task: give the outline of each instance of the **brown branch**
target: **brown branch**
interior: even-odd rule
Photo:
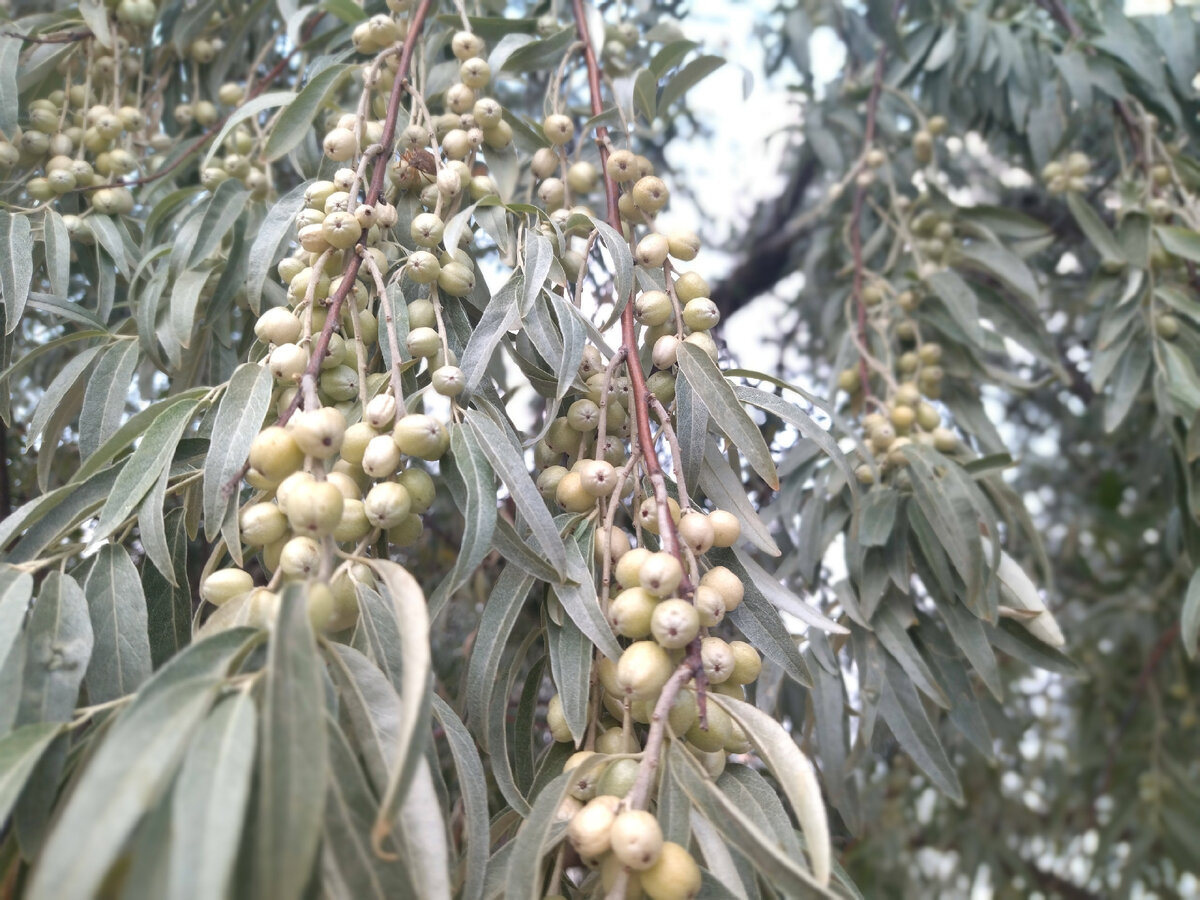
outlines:
[[[646,473],[652,483],[659,520],[662,548],[676,557],[684,565],[675,525],[670,515],[665,482],[650,428],[648,390],[639,355],[632,297],[628,297],[621,316],[622,340],[630,380],[638,442],[641,446]],[[591,109],[593,117],[603,113],[600,69],[591,44],[582,0],[572,0],[578,35],[582,43],[589,84]],[[608,173],[609,141],[607,128],[602,125],[595,130],[605,188],[609,224],[621,234],[623,230],[618,204],[617,186]]]
[[[17,38],[26,42],[40,44],[59,44],[76,42],[88,39],[94,35],[92,31],[86,29],[78,31],[65,32],[45,37],[35,37],[31,35],[25,35],[12,31],[6,31],[0,32],[2,36]]]
[[[432,0],[423,0],[412,15],[409,30],[404,41],[390,96],[378,153],[364,205],[373,206],[382,194],[387,164],[394,146],[396,126],[401,99],[412,88],[406,76],[416,44]],[[369,233],[364,230],[352,255],[347,262],[338,288],[329,299],[326,319],[305,371],[301,377],[301,384],[306,379],[315,380],[320,370],[321,363],[327,354],[334,327],[339,320],[342,307],[356,281]],[[299,406],[304,392],[298,390],[292,401],[277,420],[276,425],[286,425]],[[239,472],[223,489],[231,495],[250,468],[247,460]]]

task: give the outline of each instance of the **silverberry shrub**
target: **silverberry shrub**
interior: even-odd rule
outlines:
[[[939,791],[938,812],[983,794],[967,751],[1002,760],[1022,720],[1000,704],[1013,672],[1070,670],[1064,631],[1045,599],[1052,574],[1033,515],[1002,474],[1013,465],[980,397],[985,384],[1017,394],[1040,386],[1002,368],[1011,341],[1063,375],[1049,347],[1037,255],[1057,234],[1011,209],[960,202],[939,165],[964,118],[961,102],[931,88],[950,61],[986,73],[996,61],[959,62],[958,28],[983,27],[965,6],[952,24],[918,5],[883,28],[876,13],[841,12],[883,40],[807,118],[807,143],[829,180],[807,215],[827,237],[807,249],[801,311],[821,279],[820,357],[833,373],[824,398],[775,373],[740,367],[720,338],[737,284],[709,285],[702,236],[659,219],[688,176],[663,165],[662,138],[680,131],[688,91],[721,63],[689,40],[671,5],[376,2],[98,1],[17,15],[0,34],[0,144],[6,517],[0,525],[0,786],[5,884],[29,897],[546,897],[853,896],[877,874],[853,849],[878,839],[881,796],[895,780]],[[1170,112],[1103,87],[1127,131],[1117,189],[1066,125],[1028,137],[1044,195],[1064,204],[1095,252],[1076,260],[1114,311],[1099,330],[1128,349],[1102,365],[1115,382],[1105,421],[1115,429],[1147,383],[1189,466],[1185,427],[1195,415],[1193,171]],[[979,95],[1027,124],[1029,99]],[[1071,45],[1087,73],[1113,49]],[[1194,651],[1198,598],[1183,613],[1183,643]],[[1079,38],[1068,8],[1055,4],[1047,19]],[[1014,67],[1009,32],[983,43]],[[1094,193],[1123,191],[1118,223]],[[790,224],[762,244],[805,237]]]

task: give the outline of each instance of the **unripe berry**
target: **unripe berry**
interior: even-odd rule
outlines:
[[[732,721],[728,715],[718,704],[709,702],[706,709],[707,721],[707,728],[703,728],[698,720],[685,734],[689,743],[703,751],[710,752],[722,750],[732,734]]]
[[[595,504],[595,499],[583,489],[580,476],[577,472],[568,472],[559,479],[555,491],[555,498],[558,504],[566,511],[576,513],[583,513],[592,509]]]
[[[654,342],[652,353],[652,361],[657,368],[665,370],[670,368],[676,364],[679,342],[678,338],[674,335],[663,335]]]
[[[451,43],[452,52],[456,58],[462,61],[482,56],[486,48],[484,41],[473,33],[465,31],[459,31],[454,36]]]
[[[707,637],[701,640],[701,658],[704,670],[710,684],[718,684],[727,680],[732,673],[736,662],[733,651],[728,643],[717,637]]]
[[[635,700],[650,700],[656,698],[672,674],[673,666],[667,652],[655,642],[642,640],[631,644],[623,653],[617,664],[617,681],[623,694]]]
[[[639,575],[640,585],[655,596],[660,598],[670,596],[680,584],[683,573],[679,560],[671,554],[661,551],[650,555],[642,565]]]
[[[289,523],[295,532],[313,537],[321,537],[332,534],[341,519],[345,499],[338,487],[327,482],[315,482],[298,486],[289,496],[287,504],[287,515]]]
[[[253,579],[250,574],[239,568],[230,568],[215,571],[205,578],[200,587],[200,595],[203,600],[215,606],[220,606],[236,597],[249,592],[253,587]]]
[[[638,510],[638,518],[642,528],[655,535],[659,535],[659,518],[655,498],[651,496],[644,499]],[[681,518],[681,511],[679,505],[674,498],[668,497],[667,502],[670,517],[674,523],[678,524]]]
[[[598,173],[595,166],[587,161],[579,161],[570,166],[567,173],[567,184],[573,194],[586,195],[596,188],[598,180]]]
[[[628,810],[617,815],[610,828],[610,841],[613,854],[624,865],[636,870],[644,870],[656,863],[663,848],[663,836],[661,828],[653,815],[643,810]]]
[[[419,515],[409,513],[400,524],[387,531],[388,542],[402,547],[413,545],[421,539],[424,529],[423,523]]]
[[[940,452],[944,453],[953,451],[957,449],[959,445],[959,441],[957,435],[949,429],[939,427],[934,430],[932,434],[935,448]]]
[[[610,849],[610,833],[620,801],[617,797],[602,795],[589,800],[580,811],[575,814],[568,825],[567,834],[571,843],[584,859],[597,859]]]
[[[302,324],[299,318],[287,308],[281,307],[275,307],[265,311],[256,322],[254,328],[256,336],[263,342],[277,345],[294,342],[299,339],[302,329]]]
[[[722,621],[728,609],[722,595],[714,589],[703,584],[696,587],[693,596],[693,602],[700,617],[701,626],[707,628],[714,627]]]
[[[293,578],[306,578],[316,573],[319,568],[321,559],[321,552],[320,545],[313,538],[306,536],[298,536],[287,541],[283,546],[279,557],[278,568],[284,575]]]
[[[455,261],[443,264],[437,279],[439,289],[444,293],[456,297],[465,297],[471,293],[475,284],[474,272],[470,267],[460,262]]]
[[[578,800],[589,800],[594,797],[597,780],[602,773],[603,767],[594,766],[585,773],[576,775],[573,780],[569,790],[570,796]],[[592,751],[580,751],[571,755],[563,764],[563,773],[567,773],[579,768],[588,760],[597,755]]]
[[[411,501],[413,513],[418,514],[426,512],[432,505],[436,497],[436,489],[432,477],[423,469],[410,466],[401,473],[397,480],[408,492]]]
[[[669,192],[664,182],[656,176],[648,175],[639,179],[634,186],[632,193],[633,201],[637,208],[648,214],[653,215],[660,211],[666,204],[669,198]]]
[[[591,497],[596,498],[611,496],[616,487],[617,477],[615,468],[605,460],[586,460],[579,465],[579,473],[581,486]]]
[[[574,134],[574,124],[570,117],[562,114],[552,114],[543,121],[543,132],[548,140],[555,146],[561,146],[569,142]]]
[[[695,332],[707,331],[716,325],[720,320],[720,313],[715,303],[706,296],[688,301],[684,307],[682,312],[684,324]]]
[[[364,499],[364,511],[367,519],[374,528],[389,529],[400,524],[411,511],[411,499],[406,489],[399,483],[392,481],[381,481],[373,486]]]
[[[652,613],[650,623],[650,632],[658,644],[667,649],[677,649],[687,646],[698,634],[700,626],[699,614],[693,604],[678,598],[672,598],[660,602]]]
[[[393,438],[396,444],[405,455],[422,459],[433,460],[440,458],[449,447],[449,436],[441,422],[431,416],[420,414],[409,414],[398,420],[393,431]]]
[[[619,584],[625,588],[640,586],[640,574],[642,566],[651,555],[651,551],[643,547],[636,547],[627,552],[618,562],[615,573]]]
[[[699,894],[702,882],[700,869],[688,851],[682,846],[673,842],[665,842],[655,863],[640,873],[641,888],[651,900],[692,900]]]
[[[303,463],[304,455],[294,438],[284,428],[277,426],[270,426],[258,434],[252,443],[249,455],[249,464],[268,480],[277,483],[300,468]]]
[[[377,432],[364,422],[360,422],[349,426],[344,435],[341,450],[341,459],[356,466],[361,464],[366,450],[370,441],[377,436]]]
[[[341,412],[331,407],[323,407],[315,410],[298,412],[291,419],[288,427],[297,444],[306,455],[321,459],[327,459],[335,455],[340,450],[346,428],[345,418]]]
[[[663,325],[670,320],[673,314],[673,307],[669,295],[664,291],[653,290],[644,292],[634,300],[634,313],[640,323],[651,326]]]
[[[619,593],[610,603],[608,614],[608,620],[616,633],[624,637],[640,639],[651,635],[651,619],[657,604],[657,598],[643,588],[637,587],[627,589]]]
[[[372,526],[366,515],[363,501],[358,497],[346,498],[343,491],[344,500],[342,514],[337,525],[333,530],[332,535],[335,541],[341,543],[355,543],[365,537],[371,532]]]
[[[261,502],[247,505],[239,512],[239,525],[243,541],[252,546],[262,547],[275,542],[282,538],[287,530],[287,519],[275,504],[268,502]]]
[[[707,516],[695,511],[687,511],[681,518],[678,528],[679,536],[690,549],[699,556],[705,553],[714,545],[714,529]]]
[[[561,697],[556,693],[547,704],[547,725],[555,741],[567,743],[574,740],[565,717]]]
[[[395,473],[400,464],[402,456],[401,451],[391,435],[385,434],[372,437],[367,445],[360,461],[363,471],[369,476],[376,479],[384,479]]]
[[[563,478],[569,473],[565,467],[558,465],[549,465],[537,476],[536,485],[539,492],[544,499],[557,501],[557,489]]]
[[[733,671],[729,675],[728,682],[735,684],[742,685],[754,682],[761,672],[762,666],[761,656],[754,647],[744,641],[732,641],[729,646],[733,653],[734,663]]]
[[[437,280],[441,270],[441,266],[437,257],[427,251],[421,250],[410,254],[404,270],[408,278],[418,284],[428,284]]]
[[[660,268],[666,260],[669,250],[669,241],[663,234],[651,233],[642,238],[638,243],[634,257],[637,263],[648,268]]]
[[[741,527],[739,519],[732,513],[725,510],[717,509],[709,515],[708,520],[713,529],[713,546],[724,548],[732,547],[740,537]]]
[[[740,605],[744,597],[744,587],[740,579],[729,569],[723,566],[715,566],[702,575],[699,585],[716,591],[723,601],[727,611],[732,611]]]
[[[680,302],[685,303],[700,297],[709,297],[710,293],[709,283],[695,271],[688,271],[678,275],[675,281],[675,291]]]
[[[693,231],[682,229],[675,229],[667,233],[669,256],[682,261],[691,261],[697,256],[701,245],[699,237]]]
[[[444,223],[440,216],[430,213],[422,213],[414,217],[410,225],[410,233],[413,240],[420,246],[429,248],[436,247],[441,241],[444,229]]]

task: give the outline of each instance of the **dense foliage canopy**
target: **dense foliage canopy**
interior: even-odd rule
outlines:
[[[706,198],[669,140],[702,154],[705,123],[688,112],[688,92],[726,63],[690,39],[683,4],[397,0],[133,0],[17,3],[0,36],[0,370],[4,457],[0,477],[0,861],[8,894],[35,897],[739,897],[964,895],[981,884],[1004,896],[1176,895],[1200,875],[1196,650],[1200,627],[1200,187],[1197,23],[1188,7],[1135,19],[1110,0],[1025,3],[786,0],[761,22],[769,84],[791,86],[795,106],[779,106],[782,190],[749,215],[691,231],[659,224],[672,193]],[[721,330],[757,331],[779,361],[733,358]],[[716,279],[704,243],[715,236],[739,249],[732,269]],[[754,314],[769,293],[787,314],[768,332]],[[836,78],[813,48],[845,57]]]

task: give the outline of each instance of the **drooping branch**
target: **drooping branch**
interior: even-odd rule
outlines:
[[[648,393],[645,375],[639,358],[632,297],[627,297],[621,318],[622,338],[634,407],[637,436],[643,455],[643,464],[653,487],[663,549],[678,558],[683,566],[677,532],[670,514],[665,481],[650,428]],[[588,79],[592,116],[599,116],[603,111],[600,69],[590,39],[582,0],[572,0],[578,34],[582,43]],[[607,127],[601,125],[595,130],[605,188],[609,224],[620,233],[623,229],[618,203],[617,186],[608,173],[609,139]]]

